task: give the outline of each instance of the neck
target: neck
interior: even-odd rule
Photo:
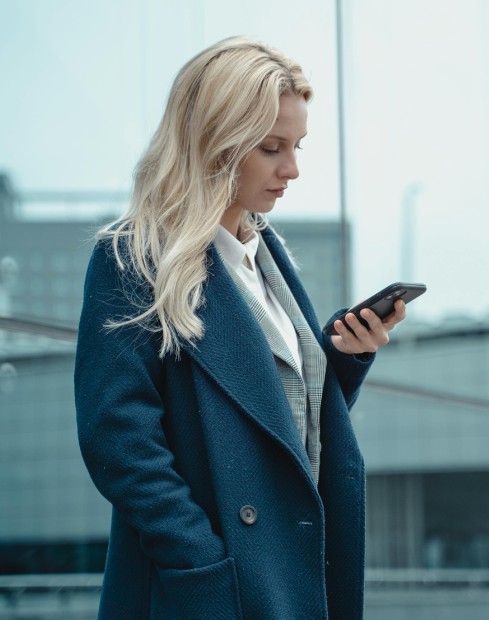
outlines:
[[[231,233],[234,237],[239,238],[238,234],[239,232],[242,213],[241,209],[237,210],[232,207],[226,209],[220,221],[220,223],[227,231]]]

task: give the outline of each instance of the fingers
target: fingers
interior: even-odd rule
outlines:
[[[402,300],[397,300],[395,303],[396,324],[405,319],[406,317],[406,305],[404,301]]]
[[[347,313],[345,320],[350,329],[341,321],[336,321],[334,325],[339,337],[341,341],[335,342],[335,346],[344,352],[353,354],[358,353],[375,352],[381,344],[386,344],[388,340],[387,332],[381,327],[381,321],[370,311],[368,312],[372,315],[371,320],[376,326],[373,330],[369,324],[369,328],[365,327],[353,313]],[[382,337],[381,333],[385,334],[385,338]],[[364,318],[369,321],[365,315]]]
[[[378,348],[386,345],[389,341],[389,331],[405,318],[406,314],[405,303],[401,300],[397,300],[394,305],[394,311],[387,317],[382,320],[371,310],[367,308],[360,311],[360,315],[367,324],[366,326],[352,313],[347,313],[345,320],[348,327],[340,320],[335,321],[334,326],[338,335],[332,337],[332,341],[337,349],[345,353],[353,354],[377,352]]]
[[[393,329],[397,324],[405,319],[406,315],[406,304],[401,300],[397,300],[394,305],[395,310],[390,315],[385,318],[382,322],[385,328],[389,331]]]
[[[382,320],[371,310],[366,309],[361,311],[361,315],[364,320],[367,321],[369,327],[367,332],[372,342],[378,347],[388,345],[389,340],[388,330]]]

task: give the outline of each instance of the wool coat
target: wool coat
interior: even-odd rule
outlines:
[[[321,331],[309,299],[283,247],[269,227],[262,236],[312,330],[328,357],[321,411],[321,452],[319,484],[315,484],[304,446],[300,441],[271,350],[259,325],[232,280],[213,245],[208,250],[208,277],[205,287],[205,302],[198,312],[205,325],[205,336],[194,345],[184,344],[179,359],[171,355],[159,358],[160,335],[136,325],[107,330],[106,321],[134,315],[148,299],[148,288],[117,268],[109,240],[98,242],[88,267],[76,358],[75,390],[80,449],[96,487],[114,506],[99,618],[105,620],[357,620],[363,617],[364,549],[364,465],[348,415],[374,356],[351,356],[338,352]]]

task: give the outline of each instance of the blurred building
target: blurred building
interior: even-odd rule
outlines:
[[[399,336],[378,357],[370,375],[368,384],[351,414],[363,451],[368,469],[368,517],[369,565],[373,567],[404,567],[489,569],[489,452],[486,447],[489,434],[489,385],[486,378],[489,361],[489,324],[465,321],[463,327],[425,327],[418,330],[399,328]]]
[[[27,217],[23,213],[24,202],[16,195],[4,175],[2,183],[0,178],[0,258],[7,259],[16,271],[15,281],[11,285],[10,315],[14,316],[75,325],[78,320],[81,306],[84,277],[96,230],[102,225],[102,220],[77,219],[44,215],[51,206],[45,195],[31,197],[40,215],[36,216],[36,208],[32,209]],[[52,198],[52,204],[61,201],[66,212],[79,206],[75,196],[60,194]]]
[[[24,204],[16,196],[6,177],[0,178],[0,257],[7,260],[17,274],[11,288],[10,314],[19,317],[31,317],[75,325],[78,321],[81,305],[85,272],[94,242],[95,233],[108,219],[87,219],[80,207],[81,198],[61,193],[52,196],[50,205],[48,195],[31,195],[30,200],[38,203],[26,211]],[[337,221],[273,221],[273,226],[285,238],[287,246],[297,260],[302,279],[321,320],[325,321],[340,305],[340,227]],[[57,201],[63,204],[65,211],[78,209],[79,217],[53,217],[52,213],[46,215]],[[113,210],[113,218],[120,210],[120,196],[115,195],[116,206]],[[114,195],[106,194],[105,199],[114,201]]]

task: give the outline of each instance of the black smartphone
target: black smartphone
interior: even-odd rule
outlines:
[[[368,327],[367,323],[359,314],[362,309],[369,308],[382,319],[388,316],[394,309],[394,302],[398,299],[402,299],[406,304],[426,292],[427,288],[425,284],[418,284],[396,282],[390,285],[358,304],[352,307],[346,312],[327,324],[323,329],[323,333],[331,336],[337,334],[334,325],[334,321],[338,320],[342,320],[346,327],[352,331],[345,321],[345,315],[351,312],[355,314],[359,320],[364,326]]]

